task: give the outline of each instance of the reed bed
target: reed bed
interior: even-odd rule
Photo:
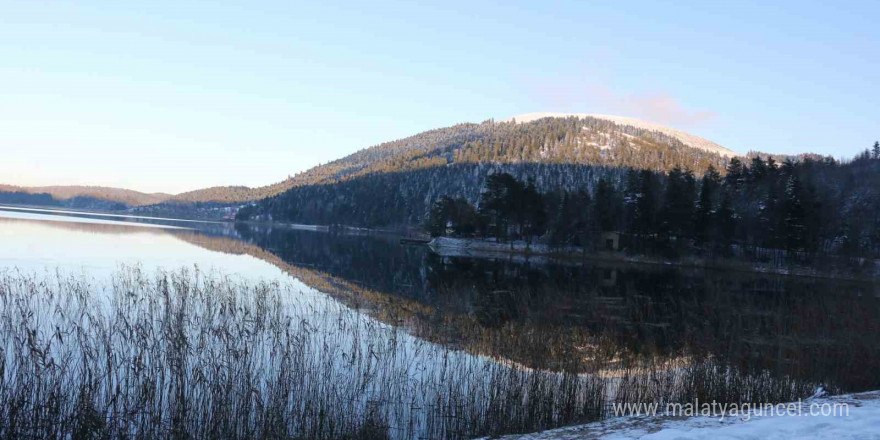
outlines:
[[[819,383],[814,379],[782,375],[759,369],[744,369],[684,350],[664,356],[636,355],[604,338],[588,357],[568,345],[591,343],[586,332],[550,339],[545,331],[518,333],[508,324],[485,329],[453,322],[433,337],[417,338],[406,331],[425,332],[383,323],[296,283],[248,280],[192,268],[147,273],[138,266],[122,266],[107,280],[63,273],[32,274],[0,269],[0,439],[460,439],[539,430],[601,419],[613,402],[782,402],[808,396]],[[522,348],[513,360],[481,346],[510,337]],[[467,350],[430,342],[464,331],[480,342],[465,344]],[[536,362],[547,355],[565,358],[565,362]]]
[[[244,280],[193,268],[145,273],[140,267],[120,267],[108,282],[65,273],[29,274],[11,270],[0,272],[0,439],[361,439],[461,438],[538,430],[600,418],[608,387],[608,378],[519,368],[416,339],[395,327],[371,319],[330,300],[301,295],[294,286],[273,282]]]

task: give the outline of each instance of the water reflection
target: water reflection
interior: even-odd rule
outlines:
[[[364,311],[383,322],[398,325],[420,338],[534,368],[586,372],[616,371],[635,362],[710,357],[753,373],[766,372],[849,389],[872,389],[880,386],[880,377],[873,373],[880,365],[880,345],[871,338],[880,330],[876,318],[880,309],[877,283],[773,275],[750,272],[730,272],[594,261],[559,263],[515,257],[486,259],[439,255],[422,246],[401,245],[395,236],[326,233],[260,225],[203,224],[184,230],[152,231],[148,246],[135,248],[133,258],[192,264],[193,259],[205,258],[159,243],[170,238],[229,255],[248,255],[273,266],[349,306]],[[63,224],[63,228],[106,234],[114,227],[105,225]],[[114,239],[91,241],[91,248],[112,255]],[[229,265],[241,272],[252,271],[237,260]],[[46,230],[26,232],[46,236]]]
[[[441,256],[424,247],[401,245],[396,237],[320,234],[279,228],[237,225],[234,232],[240,240],[300,271],[306,270],[330,284],[343,283],[347,303],[367,308],[391,322],[404,325],[420,337],[538,368],[608,370],[635,359],[713,358],[756,374],[766,372],[835,385],[845,389],[873,389],[880,385],[880,377],[873,373],[880,365],[880,346],[867,335],[879,334],[880,290],[876,283],[743,272],[718,271],[592,261],[563,264],[541,261],[522,261],[519,257],[487,259]]]
[[[88,425],[72,437],[90,437],[89,433],[140,438],[462,438],[541,429],[595,418],[606,387],[604,379],[526,371],[416,338],[392,325],[402,309],[423,316],[417,303],[372,290],[307,266],[289,264],[269,251],[239,239],[236,229],[216,227],[199,230],[145,228],[125,225],[7,219],[0,220],[0,254],[5,256],[0,272],[0,377],[0,437],[67,438],[71,426]],[[370,315],[357,312],[361,305],[372,307]],[[85,276],[68,276],[68,272],[83,269]],[[63,269],[57,277],[50,269]],[[135,266],[118,266],[133,261]]]

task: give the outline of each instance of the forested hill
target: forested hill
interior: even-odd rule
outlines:
[[[421,133],[417,135],[367,148],[351,155],[296,175],[291,182],[293,186],[332,183],[374,173],[410,171],[454,164],[482,163],[505,164],[543,163],[625,167],[666,171],[678,166],[702,173],[711,165],[722,169],[734,152],[701,138],[671,129],[658,130],[661,126],[634,119],[605,116],[565,116],[531,119],[524,123],[512,119],[504,122],[486,121],[479,124],[462,124]],[[619,124],[606,118],[614,118],[634,125]]]
[[[880,248],[880,141],[872,147],[850,160],[804,155],[779,162],[772,156],[731,157],[724,169],[710,165],[702,176],[677,166],[668,171],[604,165],[516,162],[457,163],[395,172],[372,172],[330,183],[300,186],[240,210],[237,217],[245,219],[368,226],[426,226],[432,235],[534,241],[554,246],[575,246],[586,250],[595,247],[602,231],[616,231],[631,251],[667,255],[696,252],[709,256],[747,255],[753,259],[790,258],[812,265],[818,255],[878,258]],[[873,262],[855,259],[846,267],[862,274],[874,274]]]
[[[293,180],[289,178],[274,184],[255,188],[244,186],[220,186],[207,188],[181,193],[173,196],[166,202],[183,203],[204,203],[209,202],[225,204],[234,204],[258,200],[273,196],[285,191],[293,186]]]
[[[523,180],[533,179],[541,191],[591,189],[601,176],[620,182],[629,168],[665,172],[677,167],[691,170],[700,176],[711,167],[723,171],[735,153],[701,138],[671,129],[657,130],[659,126],[632,119],[618,118],[618,123],[608,117],[577,115],[497,122],[489,120],[479,124],[462,124],[430,131],[365,149],[346,157],[298,174],[289,182],[291,188],[241,211],[239,218],[261,219],[323,224],[334,223],[371,227],[413,225],[423,222],[433,201],[444,195],[464,198],[476,204],[486,175],[506,171]]]

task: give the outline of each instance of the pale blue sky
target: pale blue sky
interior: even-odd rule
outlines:
[[[0,184],[90,184],[175,192],[222,184],[264,185],[376,143],[459,122],[499,118],[535,111],[613,113],[650,119],[693,132],[741,153],[753,149],[783,153],[810,151],[848,158],[880,138],[880,2],[693,2],[439,2],[433,6],[415,2],[224,2],[0,1]]]

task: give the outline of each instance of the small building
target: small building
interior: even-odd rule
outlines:
[[[614,287],[617,283],[617,277],[618,273],[617,269],[604,268],[601,285],[605,287]]]
[[[616,251],[620,250],[620,233],[612,231],[605,231],[600,233],[599,238],[598,249],[605,251]]]

